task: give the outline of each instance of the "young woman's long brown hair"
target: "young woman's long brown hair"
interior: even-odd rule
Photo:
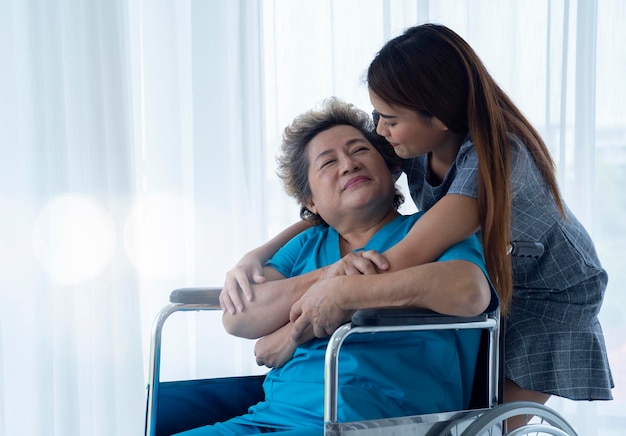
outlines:
[[[510,181],[511,167],[511,149],[509,133],[519,137],[531,153],[561,212],[565,216],[555,173],[554,164],[547,147],[538,133],[492,78],[475,52],[459,35],[442,25],[426,24],[411,28],[384,45],[370,65],[367,75],[367,83],[370,90],[388,103],[417,110],[425,110],[440,120],[454,133],[470,134],[478,157],[477,197],[483,245],[488,270],[500,297],[502,310],[505,314],[511,298],[513,288],[511,263],[508,254],[510,239],[511,207]]]

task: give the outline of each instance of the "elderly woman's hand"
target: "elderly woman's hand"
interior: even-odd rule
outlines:
[[[291,324],[287,324],[273,333],[258,340],[255,345],[254,352],[256,363],[260,366],[265,366],[269,368],[276,368],[282,366],[293,357],[297,344],[290,339]]]
[[[337,298],[338,294],[337,290],[339,277],[316,282],[292,307],[290,313],[290,319],[293,324],[291,339],[296,342],[300,341],[302,334],[307,328],[311,327],[315,336],[319,338],[325,337],[331,334],[342,324],[349,321],[354,311],[344,309],[341,305]]]
[[[359,251],[350,253],[338,261],[323,269],[325,270],[322,278],[326,279],[343,275],[376,274],[389,268],[389,264],[386,258],[378,252],[373,250],[367,250],[365,251]]]

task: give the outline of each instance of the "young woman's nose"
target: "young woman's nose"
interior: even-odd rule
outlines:
[[[386,137],[388,136],[389,131],[382,118],[380,118],[376,126],[376,133],[381,136]]]

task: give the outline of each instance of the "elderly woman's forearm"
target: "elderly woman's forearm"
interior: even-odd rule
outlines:
[[[251,301],[244,301],[244,311],[233,313],[225,311],[222,320],[226,331],[235,336],[251,339],[256,339],[272,333],[289,321],[289,314],[291,307],[318,278],[320,274],[319,270],[307,274],[286,279],[270,281],[262,284],[254,285],[255,298]]]

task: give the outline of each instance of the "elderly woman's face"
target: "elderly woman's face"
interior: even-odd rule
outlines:
[[[393,177],[382,156],[374,146],[369,143],[358,129],[347,125],[340,125],[321,132],[310,141],[307,147],[307,153],[309,164],[308,179],[312,197],[310,204],[305,205],[312,211],[318,214],[332,226],[335,218],[343,216],[346,212],[357,211],[365,213],[369,207],[379,212],[393,210],[393,200],[395,193],[395,185]]]

